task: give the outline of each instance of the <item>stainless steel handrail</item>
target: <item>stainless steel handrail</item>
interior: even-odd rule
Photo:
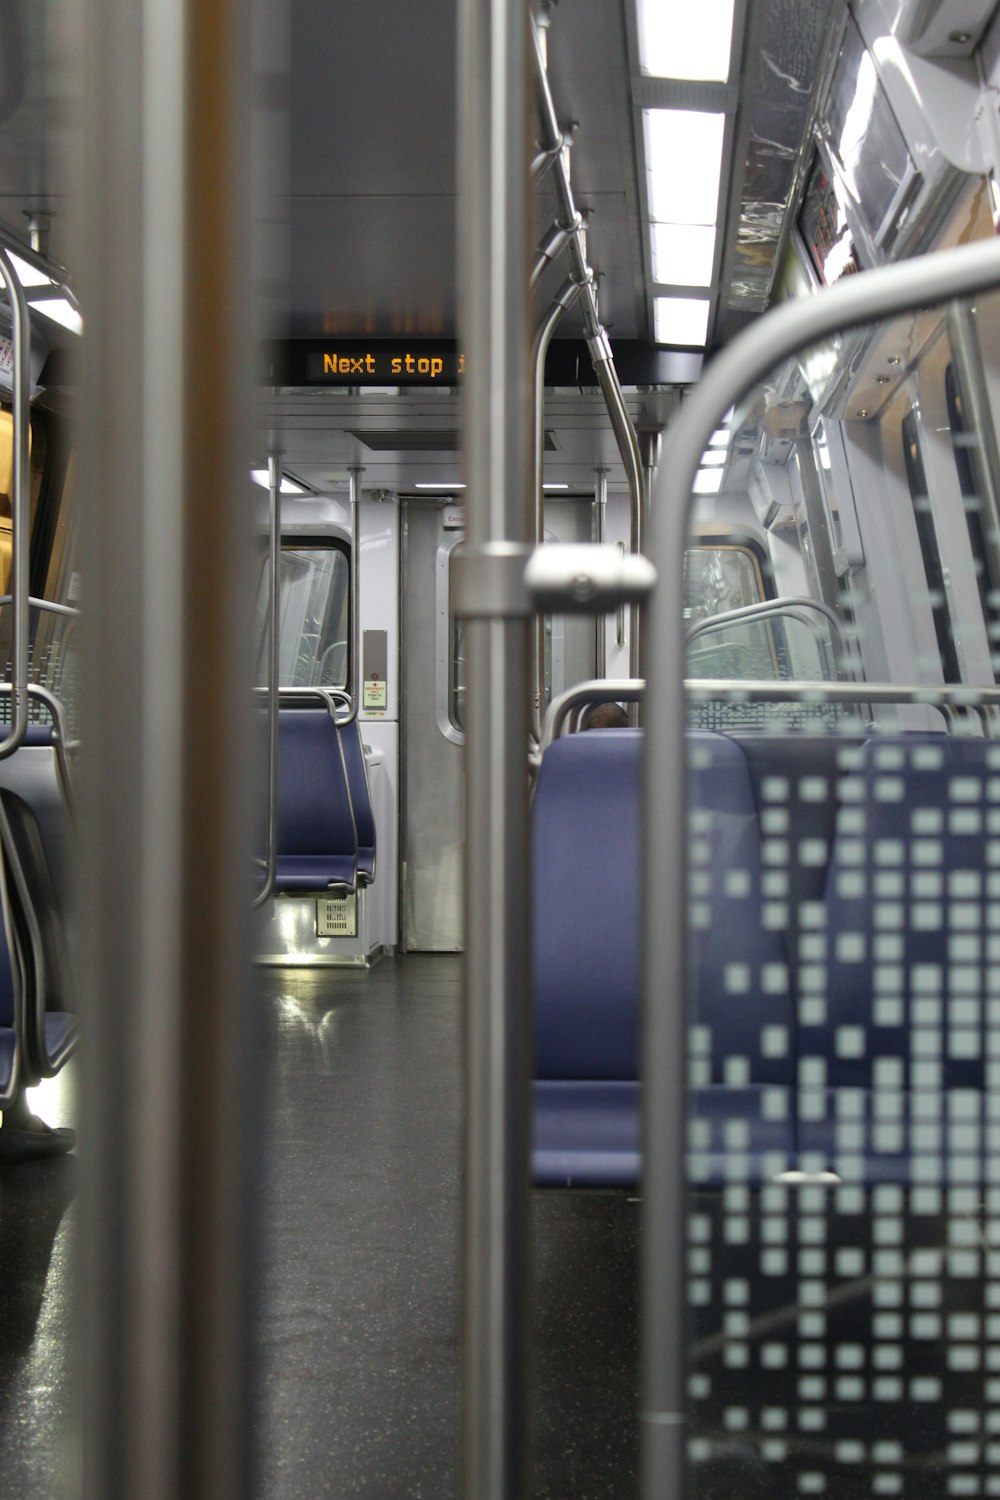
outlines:
[[[700,679],[684,679],[684,690],[687,702],[763,702],[817,704],[826,703],[929,707],[956,713],[966,710],[976,713],[986,723],[985,716],[1000,710],[1000,688],[959,685],[896,684],[883,682],[777,681],[766,679]],[[546,712],[541,739],[543,749],[562,735],[576,708],[596,703],[643,701],[647,684],[641,679],[596,679],[577,683],[554,699]]]
[[[546,357],[552,336],[562,317],[578,298],[582,290],[582,284],[571,277],[563,285],[551,303],[537,330],[534,345],[533,392],[535,427],[534,450],[535,542],[538,547],[544,542],[544,373]],[[545,623],[543,615],[538,615],[534,621],[535,644],[533,695],[533,729],[536,739],[539,735],[544,708],[545,682]]]
[[[27,700],[34,699],[44,705],[52,719],[52,741],[56,757],[57,774],[64,800],[72,818],[74,811],[74,797],[69,752],[75,745],[68,732],[66,711],[60,699],[47,688],[28,682],[26,690]],[[9,682],[0,682],[0,696],[12,696],[15,692],[15,686]]]
[[[646,685],[644,679],[596,679],[576,684],[553,699],[547,710],[542,727],[541,745],[542,751],[559,737],[574,711],[584,705],[608,702],[639,702],[644,697]]]
[[[706,618],[688,629],[686,638],[688,647],[699,637],[746,622],[758,622],[785,615],[798,620],[810,630],[818,644],[824,667],[831,672],[831,680],[836,680],[837,663],[845,659],[846,649],[841,623],[834,610],[824,602],[807,597],[788,597],[767,600]],[[830,663],[828,657],[828,644],[821,634],[814,620],[808,618],[808,614],[819,614],[829,624],[837,659]]]
[[[352,722],[359,714],[362,687],[361,668],[360,589],[360,480],[365,467],[355,465],[350,468],[351,548],[350,595],[350,630],[351,644],[349,652],[347,693],[350,699],[350,709],[344,723]]]
[[[993,577],[1000,574],[1000,456],[975,322],[970,305],[955,300],[948,308],[948,331],[958,388],[962,395],[966,431],[978,440],[969,450],[973,471],[981,491],[986,523],[983,529]]]
[[[607,480],[608,471],[605,467],[597,467],[594,472],[595,476],[595,485],[593,505],[593,530],[595,543],[602,546],[605,542],[606,532],[607,500],[608,486]],[[606,677],[606,637],[607,615],[599,612],[595,617],[595,676],[599,679]]]
[[[573,279],[580,282],[585,336],[593,366],[607,407],[613,431],[626,474],[631,506],[631,552],[641,552],[643,544],[644,479],[638,438],[626,407],[608,336],[599,316],[594,274],[586,255],[582,220],[576,208],[565,149],[560,150],[554,161],[556,193],[560,211],[559,223],[568,231],[567,244],[573,268]],[[557,120],[547,72],[546,52],[538,22],[532,21],[532,33],[536,86],[543,149],[554,149],[566,140]],[[638,603],[632,603],[630,614],[630,671],[637,676],[640,668],[640,620]]]
[[[29,595],[28,600],[29,608],[34,608],[47,612],[76,619],[81,618],[81,612],[79,608],[35,597]],[[13,596],[9,593],[0,595],[0,607],[10,604]]]
[[[29,533],[30,353],[31,332],[29,307],[18,277],[7,251],[0,246],[0,278],[6,287],[11,309],[13,344],[13,417],[14,429],[13,464],[11,593],[13,604],[12,686],[13,708],[11,733],[0,743],[0,759],[13,754],[23,741],[28,723],[28,649],[30,628],[28,610],[29,580]]]
[[[930,304],[976,294],[1000,282],[1000,242],[993,238],[849,277],[815,297],[783,305],[759,319],[721,351],[706,370],[667,437],[657,479],[653,557],[660,583],[650,608],[651,643],[646,784],[648,799],[644,929],[643,1150],[641,1493],[645,1500],[681,1500],[685,1492],[686,1415],[685,1358],[687,1339],[685,1216],[686,1067],[687,1043],[686,986],[687,814],[685,777],[679,774],[654,777],[654,768],[684,765],[684,642],[677,605],[683,594],[683,564],[696,472],[713,431],[743,392],[801,349],[835,334]],[[844,684],[839,690],[871,692],[871,685]],[[822,684],[827,693],[839,685]]]
[[[280,498],[282,478],[282,465],[280,452],[271,452],[268,457],[269,515],[269,584],[267,622],[268,637],[266,694],[267,698],[267,730],[268,750],[266,851],[263,862],[264,882],[252,901],[254,909],[262,907],[273,893],[276,868],[279,736],[278,729],[278,707],[280,631],[279,617],[280,601],[280,556],[281,534]]]
[[[531,986],[530,933],[522,875],[528,864],[527,778],[524,764],[530,724],[531,652],[530,616],[468,617],[464,631],[470,683],[466,706],[465,787],[467,850],[465,862],[463,1276],[461,1449],[459,1489],[465,1500],[519,1500],[528,1490],[528,1290],[531,1279],[529,1195]],[[460,324],[468,361],[462,391],[467,540],[470,554],[496,559],[506,547],[527,555],[533,537],[530,302],[528,284],[533,229],[528,174],[530,153],[530,21],[524,0],[459,0],[459,33],[460,253]]]

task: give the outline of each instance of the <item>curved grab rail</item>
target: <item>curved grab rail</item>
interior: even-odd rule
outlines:
[[[77,745],[69,735],[65,708],[60,699],[48,689],[38,684],[28,683],[26,689],[26,701],[33,699],[41,703],[51,715],[53,734],[52,739],[56,757],[57,776],[67,807],[72,817],[74,809],[74,798],[69,754]],[[0,697],[15,695],[15,685],[9,682],[0,682]]]
[[[361,663],[360,598],[360,478],[364,471],[363,466],[352,466],[350,470],[351,544],[350,593],[350,629],[351,645],[348,655],[349,680],[346,695],[349,705],[348,717],[341,723],[351,723],[358,715],[360,704]]]
[[[13,708],[11,733],[0,743],[0,759],[12,755],[23,742],[28,725],[28,654],[29,622],[28,611],[29,577],[28,566],[30,413],[29,408],[30,364],[30,312],[21,284],[8,253],[0,246],[0,279],[6,287],[11,307],[13,342],[13,394],[14,418],[11,593],[13,605],[13,665],[12,682]]]
[[[639,702],[644,698],[646,685],[644,679],[631,678],[627,679],[594,679],[576,684],[553,699],[545,715],[542,730],[540,746],[542,751],[561,735],[573,712],[584,705],[608,702]]]
[[[963,709],[977,714],[988,738],[997,738],[1000,732],[995,720],[1000,709],[1000,687],[859,682],[846,683],[823,680],[778,682],[770,679],[705,679],[684,679],[684,690],[688,702],[711,702],[723,699],[728,702],[811,704],[834,703],[849,705],[915,706],[937,708],[954,723]],[[594,703],[643,701],[647,687],[645,679],[597,679],[576,684],[553,700],[545,716],[541,745],[543,750],[566,731],[575,710]]]
[[[630,501],[630,551],[640,553],[643,547],[644,477],[638,438],[626,405],[607,332],[600,320],[594,274],[586,255],[583,221],[575,205],[564,135],[557,119],[548,77],[547,54],[540,21],[532,20],[531,35],[542,150],[553,152],[556,197],[559,207],[559,225],[567,231],[566,239],[573,268],[572,279],[579,283],[585,337],[627,479]],[[633,601],[630,612],[629,668],[637,676],[640,666],[640,605]]]
[[[709,617],[690,627],[686,635],[688,648],[702,637],[745,623],[776,623],[783,618],[800,623],[811,634],[821,660],[824,678],[833,681],[840,680],[839,663],[845,658],[846,646],[840,621],[831,607],[820,601],[805,596],[771,599]],[[825,633],[816,619],[815,614],[824,619],[829,629]],[[833,659],[829,656],[832,643]]]
[[[648,806],[643,955],[645,990],[643,1049],[646,1086],[643,1092],[643,1167],[641,1490],[644,1500],[677,1500],[684,1492],[686,1440],[684,1351],[686,1347],[685,1250],[684,1214],[686,1111],[686,860],[687,814],[685,777],[661,776]],[[654,512],[658,519],[651,555],[660,581],[649,612],[653,657],[649,674],[647,765],[684,765],[684,643],[676,602],[683,597],[682,567],[696,472],[713,431],[742,392],[801,349],[837,333],[935,303],[982,292],[1000,282],[1000,241],[990,239],[851,276],[812,298],[776,307],[740,334],[711,362],[667,436],[657,479]]]

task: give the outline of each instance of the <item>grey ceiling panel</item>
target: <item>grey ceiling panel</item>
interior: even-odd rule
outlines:
[[[455,197],[295,198],[290,205],[291,282],[290,325],[294,335],[325,334],[388,336],[453,336],[455,327]]]
[[[334,194],[340,196],[450,194],[455,191],[455,41],[457,6],[451,0],[296,0],[292,9],[292,115],[293,129],[292,194]]]

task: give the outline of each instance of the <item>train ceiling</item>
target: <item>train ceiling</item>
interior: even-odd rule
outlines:
[[[290,0],[287,11],[287,149],[278,198],[287,229],[286,327],[292,335],[453,336],[456,322],[455,0]],[[563,0],[548,7],[550,76],[558,116],[574,129],[573,178],[578,204],[587,214],[590,257],[600,280],[600,310],[614,337],[651,340],[653,293],[679,289],[654,285],[647,235],[642,109],[662,104],[722,110],[726,117],[725,167],[711,303],[710,346],[722,342],[767,303],[785,208],[805,130],[823,42],[844,0],[736,0],[731,83],[687,85],[639,75],[633,0]],[[63,149],[71,131],[76,83],[72,13],[60,0],[4,0],[0,17],[0,219],[23,234],[30,209],[52,214],[50,250],[57,259],[72,260],[66,232],[68,170]],[[277,6],[268,6],[267,68],[282,51]],[[539,234],[547,227],[550,205],[543,190],[539,195]]]

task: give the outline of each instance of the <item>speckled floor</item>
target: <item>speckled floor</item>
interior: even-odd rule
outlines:
[[[385,962],[369,972],[284,970],[266,977],[278,1024],[270,1174],[272,1205],[265,1275],[263,1495],[269,1500],[364,1496],[376,1500],[444,1500],[457,1495],[460,959],[416,955]],[[536,1316],[534,1346],[535,1496],[542,1500],[614,1500],[635,1495],[636,1206],[620,1196],[551,1195],[535,1199]]]
[[[460,960],[413,955],[362,971],[262,971],[255,992],[274,1024],[259,1317],[261,1500],[457,1500]],[[693,1395],[690,1500],[796,1500],[799,1495],[951,1497],[1000,1495],[1000,1187],[928,1189],[747,1189],[737,1185],[690,1199]],[[533,1500],[636,1500],[637,1205],[623,1196],[551,1193],[534,1198]],[[72,1398],[77,1162],[67,1159],[0,1170],[0,1497],[21,1500],[79,1500],[79,1472]],[[73,1068],[36,1106],[52,1123],[73,1123]]]
[[[73,1402],[72,1361],[75,1353],[73,1284],[75,1270],[77,1159],[67,1158],[0,1168],[0,1496],[8,1500],[75,1500],[79,1485]],[[32,1097],[34,1109],[55,1126],[74,1122],[74,1065]]]

